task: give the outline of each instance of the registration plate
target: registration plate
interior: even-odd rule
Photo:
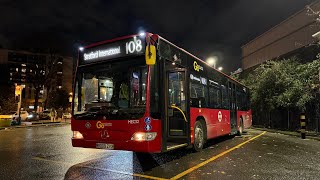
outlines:
[[[106,149],[113,150],[114,148],[114,144],[99,143],[96,143],[96,148],[101,149]]]

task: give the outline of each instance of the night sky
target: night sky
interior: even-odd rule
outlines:
[[[50,48],[67,55],[73,55],[77,47],[99,41],[136,33],[140,30],[156,33],[203,59],[213,55],[218,56],[218,66],[223,66],[226,72],[235,70],[241,66],[241,46],[253,39],[311,3],[312,0],[219,0],[188,1],[184,0],[157,1],[145,0],[136,1],[106,0],[77,1],[73,0],[56,0],[52,1],[40,0],[0,0],[0,44],[3,48],[26,49],[43,49]]]

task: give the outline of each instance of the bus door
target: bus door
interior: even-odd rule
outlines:
[[[178,144],[183,145],[188,142],[188,127],[189,125],[187,107],[188,107],[188,103],[186,99],[186,90],[187,92],[186,83],[186,71],[180,68],[179,70],[168,70],[166,74],[167,79],[166,88],[166,99],[167,119],[166,117],[167,125],[167,150],[169,150],[169,146]]]
[[[231,82],[229,82],[229,94],[230,102],[229,100],[230,104],[230,120],[231,130],[231,134],[233,134],[237,133],[237,121],[236,117],[237,119],[236,108],[236,93],[235,84]]]

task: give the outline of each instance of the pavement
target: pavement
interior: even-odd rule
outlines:
[[[0,127],[0,130],[4,130],[16,128],[34,127],[39,126],[48,126],[57,125],[70,124],[71,122],[71,120],[69,119],[65,120],[59,119],[57,121],[45,120],[34,121],[28,122],[21,122],[21,125],[16,125],[8,127]]]
[[[301,137],[301,133],[297,131],[287,131],[274,129],[264,128],[256,127],[252,127],[252,129],[254,129],[264,131],[275,133],[277,133],[287,135],[299,137]],[[312,139],[320,141],[320,134],[316,132],[310,131],[306,131],[306,139]]]

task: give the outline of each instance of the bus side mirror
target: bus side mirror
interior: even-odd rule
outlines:
[[[147,45],[146,47],[145,56],[146,64],[149,65],[154,65],[156,62],[156,47],[153,45]]]

